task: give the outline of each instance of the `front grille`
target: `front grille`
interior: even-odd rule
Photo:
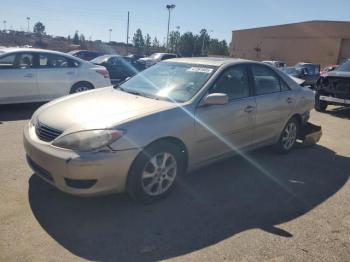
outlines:
[[[63,133],[63,132],[53,128],[47,126],[39,122],[38,122],[35,128],[36,132],[37,135],[39,139],[44,141],[49,142],[53,140]]]

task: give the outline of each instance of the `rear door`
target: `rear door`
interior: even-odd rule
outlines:
[[[284,125],[291,115],[292,112],[295,105],[295,98],[292,91],[284,81],[271,69],[267,66],[258,64],[250,65],[254,86],[254,90],[257,107],[256,119],[253,137],[254,144],[266,143],[275,139],[280,133]]]
[[[68,95],[72,86],[73,86],[77,79],[78,72],[77,70],[78,62],[72,59],[60,55],[48,53],[38,53],[38,73],[37,78],[40,95],[41,99],[50,100],[61,96]]]
[[[40,99],[37,84],[37,73],[34,67],[34,55],[31,53],[15,53],[11,54],[5,55],[0,58],[0,104],[6,103],[10,103],[31,102],[36,101]]]

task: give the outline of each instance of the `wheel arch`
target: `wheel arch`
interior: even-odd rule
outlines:
[[[71,90],[77,86],[81,84],[86,84],[90,85],[94,90],[95,88],[95,86],[89,81],[84,80],[80,80],[80,81],[75,82],[71,87],[70,91]]]

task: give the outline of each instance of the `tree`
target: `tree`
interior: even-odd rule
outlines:
[[[145,37],[144,41],[145,43],[145,54],[148,55],[150,54],[151,46],[151,38],[149,34],[148,33]]]
[[[154,52],[158,52],[160,48],[160,44],[157,38],[155,37],[152,42],[152,49]]]
[[[137,29],[137,30],[134,35],[132,40],[135,47],[136,52],[137,54],[141,54],[145,51],[144,50],[145,45],[144,40],[141,29]]]
[[[200,32],[199,39],[198,37],[199,43],[197,43],[197,46],[200,45],[201,52],[200,52],[202,56],[204,56],[208,54],[209,45],[210,41],[210,37],[206,29],[202,29]]]
[[[228,54],[228,49],[227,42],[224,40],[220,41],[217,39],[211,39],[210,42],[209,47],[209,51],[208,49],[209,54],[214,55],[218,55],[227,56]]]
[[[73,37],[73,44],[74,44],[78,45],[80,43],[79,34],[78,36],[78,31],[76,31]]]
[[[45,34],[45,28],[44,24],[39,21],[39,22],[36,23],[33,28],[33,32],[38,35],[41,36]]]
[[[171,31],[169,35],[169,46],[168,48],[172,51],[170,52],[174,52],[177,53],[178,51],[178,44],[180,40],[180,32],[178,31]]]
[[[196,38],[193,34],[192,32],[187,32],[182,35],[181,34],[179,45],[179,51],[182,56],[193,56],[195,53],[195,44]]]

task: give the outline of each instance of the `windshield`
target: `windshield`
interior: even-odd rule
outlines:
[[[288,68],[284,68],[283,70],[286,74],[290,74],[295,75],[293,74],[298,74],[298,70],[295,68],[292,67]]]
[[[188,64],[174,63],[159,63],[142,72],[120,85],[121,89],[127,92],[140,93],[141,95],[167,99],[176,102],[184,102],[189,100],[198,92],[213,73],[216,67],[212,67],[200,65],[200,66]]]
[[[347,60],[341,64],[335,71],[350,72],[350,60]]]
[[[90,61],[92,63],[99,64],[104,62],[111,56],[105,55],[107,56],[100,56]]]
[[[306,68],[307,72],[311,75],[315,75],[320,73],[320,70],[319,65],[313,64],[297,64],[295,67],[298,69]]]

